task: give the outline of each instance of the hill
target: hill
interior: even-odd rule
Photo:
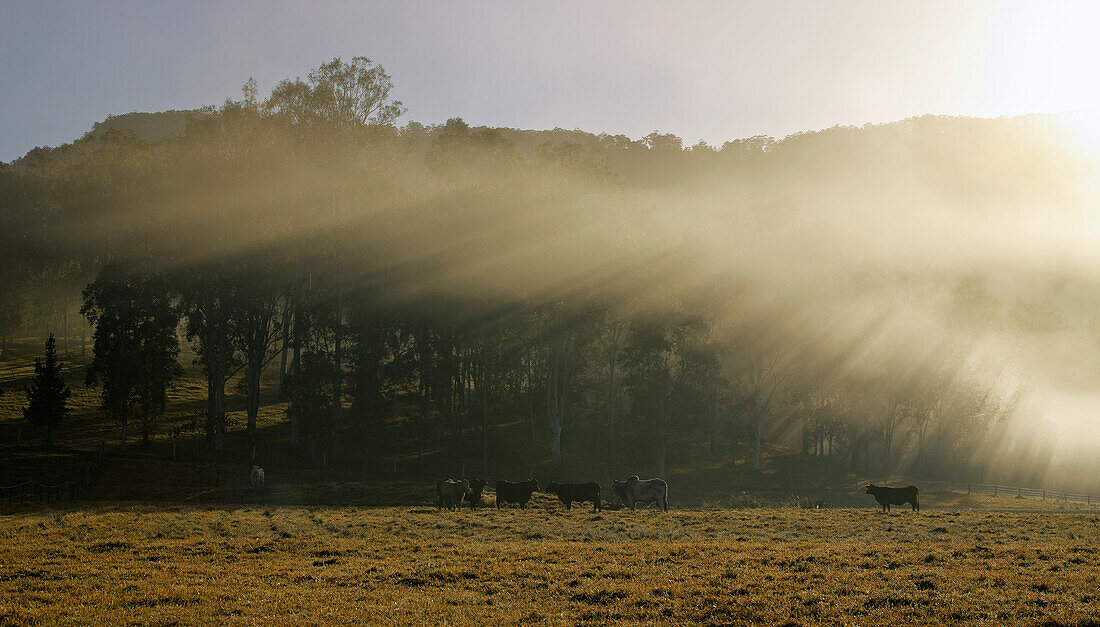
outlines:
[[[111,129],[130,130],[146,141],[154,142],[177,136],[183,132],[188,120],[204,115],[203,110],[171,110],[160,112],[134,112],[111,116],[100,122],[95,123],[93,127],[85,136],[90,137],[98,137],[104,135]]]

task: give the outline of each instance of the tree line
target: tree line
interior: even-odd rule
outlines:
[[[761,171],[755,157],[784,149],[769,137],[685,150],[677,137],[655,133],[640,142],[614,136],[577,138],[569,132],[529,150],[523,133],[470,127],[458,117],[433,127],[395,124],[403,110],[385,71],[367,58],[326,62],[303,79],[284,80],[263,100],[251,80],[240,97],[191,117],[180,135],[149,142],[129,131],[108,130],[0,168],[3,304],[0,308],[0,336],[7,337],[26,322],[42,294],[60,294],[66,312],[74,302],[92,330],[92,357],[85,382],[100,389],[102,411],[121,426],[124,442],[135,428],[143,442],[154,437],[181,369],[180,342],[188,342],[207,386],[201,433],[213,452],[226,449],[228,395],[244,399],[247,438],[253,447],[271,446],[256,427],[270,378],[286,406],[287,446],[304,460],[409,457],[440,451],[450,465],[475,464],[488,474],[508,444],[492,437],[499,429],[529,433],[513,456],[562,464],[600,458],[609,475],[642,465],[662,477],[677,461],[702,455],[733,463],[742,455],[759,471],[769,441],[844,460],[854,472],[968,475],[990,465],[989,451],[1011,445],[1003,429],[1020,399],[997,391],[946,345],[908,357],[906,345],[867,348],[864,331],[829,333],[801,317],[819,304],[810,291],[796,298],[737,272],[718,273],[692,240],[670,232],[636,181],[639,170],[660,178],[687,176],[700,153],[724,154],[735,178]]]

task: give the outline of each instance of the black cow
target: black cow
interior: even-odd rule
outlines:
[[[881,487],[870,484],[866,489],[866,494],[872,494],[875,499],[883,508],[884,513],[890,511],[890,505],[911,504],[913,511],[919,511],[918,490],[916,486],[910,486],[902,488],[897,488]]]
[[[546,492],[557,495],[562,504],[570,511],[573,501],[580,502],[591,501],[594,506],[594,511],[602,511],[602,505],[600,488],[599,484],[594,482],[584,483],[561,483],[551,482],[547,487]]]
[[[488,484],[488,482],[482,479],[469,479],[470,492],[465,495],[465,501],[469,504],[471,509],[474,509],[480,503],[483,490]]]
[[[498,481],[496,484],[496,506],[499,510],[501,505],[507,503],[518,503],[521,509],[525,507],[534,492],[540,489],[539,485],[535,479],[530,479],[526,481],[517,483],[506,481]]]

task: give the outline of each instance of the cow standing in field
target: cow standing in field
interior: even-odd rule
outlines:
[[[454,480],[449,478],[437,483],[437,494],[438,500],[437,504],[440,508],[445,507],[450,510],[456,511],[460,509],[464,499],[470,492],[470,483],[466,480]]]
[[[529,480],[517,483],[502,480],[496,483],[496,506],[499,510],[503,504],[510,503],[517,503],[523,510],[534,492],[540,489],[538,482],[534,478]]]
[[[256,465],[254,465],[250,473],[250,484],[252,488],[264,487],[265,483],[265,473],[263,468]]]
[[[916,486],[910,486],[902,488],[897,488],[881,487],[870,484],[866,489],[866,494],[871,494],[882,507],[884,513],[889,512],[891,505],[911,504],[913,511],[919,512],[919,503],[918,499],[919,491]]]
[[[574,501],[579,502],[591,501],[594,506],[594,511],[601,511],[602,507],[600,487],[598,483],[593,482],[585,483],[561,483],[551,482],[547,487],[546,491],[557,496],[567,510],[571,510],[571,506]]]
[[[470,491],[465,497],[465,500],[469,505],[471,509],[475,509],[481,500],[483,490],[488,484],[488,482],[482,479],[469,479]]]
[[[667,500],[667,483],[659,478],[641,480],[636,474],[624,481],[613,480],[613,495],[624,505],[629,507],[633,511],[637,503],[647,504],[656,502],[659,510],[668,511]]]

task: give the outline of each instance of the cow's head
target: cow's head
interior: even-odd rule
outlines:
[[[865,493],[868,494],[874,494],[875,490],[877,489],[875,485],[873,484],[869,484],[866,489]]]
[[[533,477],[524,483],[534,491],[540,491],[541,488],[538,482]]]

